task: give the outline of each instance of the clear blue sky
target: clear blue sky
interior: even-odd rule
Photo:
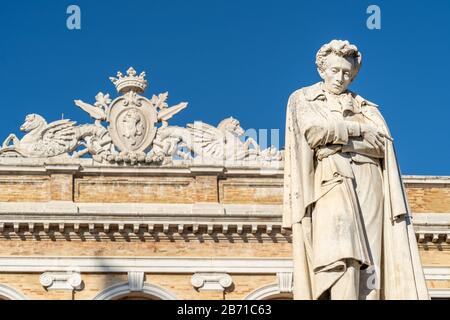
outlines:
[[[231,115],[239,119],[244,128],[280,128],[283,137],[287,97],[294,89],[320,81],[314,63],[316,52],[322,44],[333,39],[347,39],[356,44],[363,53],[363,66],[351,89],[379,105],[389,125],[395,140],[402,172],[408,174],[450,175],[450,103],[447,99],[450,91],[450,1],[365,1],[361,0],[315,1],[149,0],[56,1],[19,0],[0,2],[0,81],[1,99],[0,138],[1,142],[11,132],[21,135],[19,127],[27,113],[39,113],[50,122],[64,116],[82,123],[91,122],[88,116],[73,104],[74,98],[93,103],[97,91],[116,93],[108,77],[132,65],[139,71],[146,69],[150,83],[148,94],[170,91],[169,104],[188,101],[190,105],[173,119],[172,124],[181,125],[197,120],[213,124]],[[81,30],[71,31],[66,28],[66,9],[71,3],[81,7]],[[372,3],[381,7],[381,30],[369,30],[366,26],[366,9]]]

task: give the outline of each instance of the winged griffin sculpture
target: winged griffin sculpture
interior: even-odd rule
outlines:
[[[187,107],[187,102],[182,102],[170,108],[167,102],[168,92],[154,95],[149,99],[141,95],[148,86],[144,71],[138,75],[133,68],[129,68],[124,76],[120,71],[116,77],[110,78],[120,95],[112,101],[109,94],[99,92],[95,97],[95,104],[90,104],[80,100],[74,100],[75,105],[85,111],[94,120],[93,124],[76,125],[74,121],[64,119],[48,123],[43,117],[36,114],[27,115],[24,124],[19,128],[26,134],[20,139],[11,133],[0,148],[0,157],[26,157],[31,158],[72,157],[77,158],[91,155],[94,161],[133,165],[138,164],[161,163],[166,160],[170,161],[177,157],[184,159],[202,159],[206,161],[256,159],[267,161],[281,161],[281,152],[272,147],[261,151],[256,141],[251,138],[243,141],[245,131],[241,127],[239,121],[231,117],[221,121],[217,127],[201,122],[189,123],[187,127],[169,126],[168,121],[176,114]]]
[[[195,157],[200,157],[205,161],[212,161],[217,160],[232,161],[248,159],[253,160],[280,161],[282,157],[281,152],[272,147],[262,151],[256,141],[250,137],[243,141],[242,139],[245,133],[244,129],[240,126],[240,122],[232,117],[223,120],[215,127],[203,122],[198,122],[187,124],[187,128],[173,126],[160,129],[157,134],[155,142],[168,154],[176,155],[184,159],[189,159]],[[188,152],[182,152],[184,148]]]
[[[66,119],[55,121],[49,124],[46,121],[43,117],[37,114],[30,114],[26,116],[25,121],[19,129],[26,133],[23,138],[19,140],[16,135],[10,134],[4,142],[1,150],[2,154],[6,154],[10,155],[15,154],[25,157],[54,157],[72,152],[80,146],[80,140],[87,136],[94,134],[95,131],[99,132],[102,130],[93,130],[91,126],[87,125],[76,127],[76,122]]]

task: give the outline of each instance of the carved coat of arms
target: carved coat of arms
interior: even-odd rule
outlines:
[[[76,122],[66,119],[47,123],[44,118],[36,114],[27,115],[25,122],[20,128],[26,134],[20,139],[14,134],[9,135],[0,149],[0,157],[23,157],[34,158],[67,157],[79,158],[90,154],[96,162],[106,162],[131,165],[140,164],[161,163],[166,159],[171,160],[176,157],[186,160],[200,157],[206,161],[256,159],[267,161],[281,161],[281,153],[273,147],[261,151],[256,141],[250,138],[242,142],[244,131],[240,126],[239,121],[231,117],[224,120],[216,127],[200,122],[188,124],[186,128],[168,125],[168,120],[188,106],[185,101],[170,107],[167,102],[168,92],[154,95],[149,99],[142,95],[148,85],[144,71],[138,75],[133,68],[129,68],[124,76],[121,72],[110,78],[120,95],[112,101],[109,94],[98,93],[95,98],[95,103],[91,104],[75,99],[75,104],[90,115],[94,120],[94,124],[76,125]]]

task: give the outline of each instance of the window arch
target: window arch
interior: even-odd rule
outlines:
[[[8,286],[1,284],[0,285],[0,300],[27,300],[27,299],[23,294],[16,290]]]
[[[259,288],[250,293],[247,297],[244,298],[244,300],[292,300],[293,298],[292,293],[285,292],[281,292],[280,287],[278,283],[274,283]]]
[[[167,290],[155,285],[146,283],[143,286],[142,291],[131,291],[128,282],[120,283],[109,287],[105,289],[95,296],[93,300],[105,300],[132,299],[167,300],[177,300],[176,296]]]

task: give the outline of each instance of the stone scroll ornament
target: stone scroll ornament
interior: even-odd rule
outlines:
[[[46,158],[57,157],[66,157],[79,158],[91,155],[95,162],[125,164],[133,165],[140,164],[161,164],[174,159],[189,160],[201,159],[208,162],[227,160],[256,160],[267,162],[282,160],[282,153],[274,147],[262,150],[252,138],[243,141],[244,131],[240,126],[239,121],[231,117],[224,120],[216,127],[202,122],[196,122],[185,127],[169,126],[168,120],[188,106],[185,101],[170,107],[167,102],[168,92],[154,95],[149,99],[141,95],[148,86],[144,71],[138,75],[133,68],[129,68],[124,76],[120,71],[116,77],[110,77],[120,96],[112,100],[109,94],[97,93],[94,105],[78,100],[74,101],[77,106],[89,114],[94,120],[94,124],[76,125],[76,122],[66,119],[56,121],[49,123],[39,114],[29,114],[20,128],[26,134],[20,139],[14,134],[8,135],[0,149],[0,157]]]

